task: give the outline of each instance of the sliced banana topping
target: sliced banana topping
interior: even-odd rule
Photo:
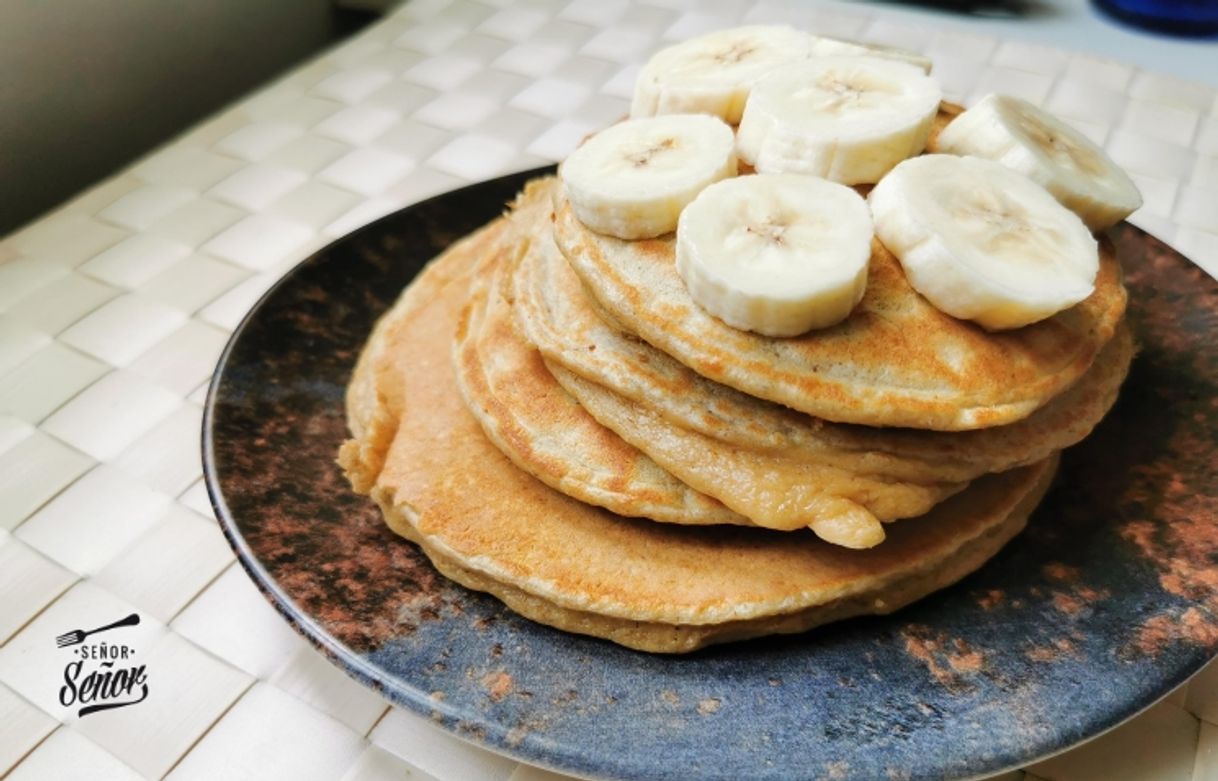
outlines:
[[[877,237],[900,261],[912,286],[938,309],[959,318],[971,320],[990,330],[1015,328],[1044,319],[1087,298],[1093,290],[1099,262],[1097,242],[1080,219],[1030,179],[995,162],[978,158],[927,154],[901,163],[874,187],[868,198]]]
[[[814,328],[827,327],[843,320],[864,295],[873,231],[866,203],[853,189],[811,176],[760,174],[729,179],[707,187],[681,215],[676,238],[676,267],[692,297],[701,307],[733,327],[776,337],[794,336]]]
[[[753,89],[737,131],[738,155],[761,173],[804,173],[846,184],[875,183],[900,161],[923,152],[942,95],[938,84],[917,67],[903,62],[867,56],[841,56],[819,58],[781,67],[759,80]]]
[[[834,56],[871,56],[902,61],[917,66],[926,74],[931,73],[933,62],[928,58],[915,52],[897,48],[864,42],[823,36],[813,36],[812,53],[815,57]]]
[[[630,120],[611,126],[590,138],[567,158],[559,170],[567,196],[577,217],[592,230],[623,239],[652,238],[674,230],[682,210],[709,184],[737,174],[732,129],[716,118],[703,115],[672,115]]]
[[[1047,189],[1057,200],[1080,216],[1091,230],[1098,231],[1108,228],[1126,217],[1142,205],[1142,198],[1135,184],[1103,151],[1079,131],[1029,102],[1009,96],[991,94],[953,120],[940,134],[937,141],[937,151],[960,155],[969,155],[994,160],[1029,177]]]
[[[731,124],[738,124],[752,84],[761,76],[777,66],[808,58],[813,37],[790,27],[757,25],[714,32],[685,41],[657,52],[642,69],[637,81],[630,113],[632,117],[679,113],[704,113],[716,116]]]

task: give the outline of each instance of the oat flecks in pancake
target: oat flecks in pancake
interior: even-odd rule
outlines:
[[[463,252],[449,252],[409,290],[389,314],[366,349],[370,359],[360,361],[351,389],[372,387],[372,392],[351,392],[348,398],[352,420],[380,420],[390,408],[397,423],[392,441],[360,435],[345,446],[340,457],[354,483],[367,485],[396,532],[418,542],[441,571],[469,586],[491,592],[528,617],[569,630],[606,637],[632,647],[658,651],[687,651],[711,643],[777,632],[794,632],[851,615],[891,611],[975,570],[1019,530],[1047,486],[1055,464],[1054,460],[980,480],[922,518],[895,524],[885,545],[861,553],[823,544],[802,533],[779,534],[737,527],[692,528],[623,518],[565,497],[518,469],[487,440],[458,392],[450,355],[451,338],[467,292],[465,282],[476,260],[466,244]]]
[[[645,452],[684,481],[712,495],[763,527],[789,530],[850,515],[861,510],[884,522],[924,514],[940,501],[964,488],[964,484],[936,483],[926,485],[883,480],[873,476],[857,474],[832,465],[793,460],[779,455],[753,453],[676,426],[649,410],[557,366],[550,367],[555,377],[596,419]]]
[[[596,234],[583,226],[558,194],[553,231],[559,247],[590,292],[613,320],[704,376],[742,391],[825,419],[874,426],[895,426],[956,431],[1008,424],[1026,417],[1077,381],[1114,334],[1126,307],[1121,271],[1109,242],[1101,241],[1101,265],[1094,294],[1085,301],[1038,324],[994,334],[936,310],[910,287],[898,262],[878,241],[874,242],[867,291],[861,303],[842,324],[789,339],[772,339],[732,328],[702,310],[689,295],[675,268],[673,237],[627,242]]]
[[[516,242],[506,241],[485,256],[473,278],[467,303],[458,322],[453,355],[458,384],[466,403],[489,439],[519,467],[568,496],[626,515],[682,524],[749,524],[748,520],[685,484],[595,420],[559,386],[545,366],[539,353],[520,339],[511,321],[511,305],[501,294],[499,282],[516,252]]]
[[[964,432],[940,432],[903,428],[882,429],[828,422],[746,394],[706,378],[638,338],[622,332],[601,317],[577,277],[554,244],[548,220],[538,223],[513,275],[514,313],[519,329],[552,362],[661,415],[671,423],[738,448],[842,467],[864,474],[880,475],[916,482],[963,481],[1038,461],[1083,439],[1111,408],[1133,357],[1132,337],[1124,323],[1081,379],[1024,420],[1009,425]]]

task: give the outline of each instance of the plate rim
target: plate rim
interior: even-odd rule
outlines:
[[[236,346],[267,304],[306,267],[319,262],[333,251],[365,234],[377,232],[406,213],[459,196],[466,191],[518,182],[555,172],[558,165],[550,164],[464,185],[404,206],[331,240],[283,272],[248,309],[233,330],[217,360],[208,383],[201,423],[201,444],[204,480],[210,504],[225,538],[249,578],[283,620],[321,652],[329,662],[362,685],[375,691],[392,706],[401,706],[433,726],[471,746],[487,750],[519,762],[590,781],[609,779],[631,779],[637,776],[600,773],[591,776],[564,763],[585,756],[571,747],[552,743],[549,754],[538,754],[500,741],[481,740],[453,727],[460,720],[499,730],[501,725],[477,711],[434,700],[417,686],[406,681],[388,688],[380,682],[391,675],[336,639],[290,597],[262,563],[238,528],[238,523],[225,498],[215,454],[214,427],[220,385]],[[1162,702],[1209,662],[1203,659],[1195,668],[1181,667],[1184,672],[1169,682],[1164,691],[1102,729],[1070,743],[968,775],[950,777],[958,781],[975,781],[1035,764],[1067,752],[1123,726]],[[1162,244],[1205,274],[1203,267],[1148,231],[1126,221],[1127,227]],[[445,719],[428,718],[438,713]]]
[[[367,688],[372,689],[392,705],[404,706],[416,716],[425,719],[438,710],[451,720],[468,719],[470,715],[446,703],[431,700],[426,693],[414,688],[386,689],[377,682],[383,671],[344,645],[318,624],[316,620],[292,600],[255,554],[237,527],[235,517],[225,499],[215,458],[215,443],[212,435],[220,384],[233,352],[247,328],[269,301],[305,267],[316,262],[334,249],[366,233],[375,232],[407,212],[456,196],[465,191],[517,180],[522,181],[557,172],[558,164],[549,164],[472,183],[436,194],[394,210],[330,241],[290,267],[263,292],[242,317],[227,340],[208,381],[201,422],[200,440],[204,482],[210,504],[222,533],[247,576],[280,617],[298,634],[310,642],[330,663]],[[582,775],[537,756],[499,744],[489,745],[450,727],[448,723],[431,721],[437,728],[471,746],[503,755],[517,761],[590,781],[602,781],[611,777]]]

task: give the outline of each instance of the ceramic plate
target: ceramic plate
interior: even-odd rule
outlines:
[[[393,214],[337,242],[303,262],[266,295],[237,329],[217,369],[206,407],[204,442],[207,482],[218,516],[244,567],[285,618],[349,674],[462,737],[529,762],[588,777],[667,779],[935,779],[976,777],[1027,763],[1108,729],[1164,696],[1218,651],[1218,350],[1218,284],[1170,248],[1127,224],[1112,232],[1128,273],[1131,316],[1142,347],[1117,406],[1093,436],[1065,454],[1059,479],[1027,530],[975,575],[890,617],[849,620],[797,636],[737,643],[678,658],[644,654],[530,623],[488,597],[446,582],[414,547],[388,531],[373,503],[351,492],[334,459],[346,432],[342,396],[355,360],[374,322],[425,263],[459,237],[498,215],[529,174],[519,174],[457,190]]]

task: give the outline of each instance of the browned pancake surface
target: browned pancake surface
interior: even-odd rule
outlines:
[[[955,580],[980,565],[1017,531],[1045,488],[1054,464],[1050,461],[978,481],[924,517],[896,524],[886,544],[867,552],[850,551],[818,542],[808,533],[779,534],[736,527],[691,528],[626,519],[573,500],[523,472],[488,441],[457,390],[449,349],[476,256],[477,244],[447,254],[411,287],[382,323],[359,364],[348,401],[357,436],[345,445],[340,458],[354,484],[372,493],[393,529],[419,543],[441,570],[472,586],[492,592],[526,615],[549,623],[653,650],[688,650],[701,644],[777,631],[797,631],[827,620],[865,612],[885,612]]]
[[[543,220],[532,232],[532,240],[519,257],[513,278],[514,315],[521,332],[554,363],[621,396],[676,425],[734,447],[800,460],[831,464],[865,474],[882,475],[915,482],[962,481],[1038,461],[1083,439],[1111,408],[1131,362],[1134,347],[1128,327],[1122,324],[1082,378],[1027,418],[1008,425],[963,432],[942,432],[905,428],[876,428],[829,422],[741,392],[705,378],[656,348],[605,321],[553,241],[549,224]]]
[[[748,520],[685,484],[591,417],[554,379],[537,351],[519,338],[512,323],[511,304],[502,296],[499,282],[518,251],[518,239],[508,231],[509,238],[499,242],[481,261],[456,329],[453,358],[460,392],[488,438],[519,467],[562,493],[624,515],[682,524],[749,524]]]

